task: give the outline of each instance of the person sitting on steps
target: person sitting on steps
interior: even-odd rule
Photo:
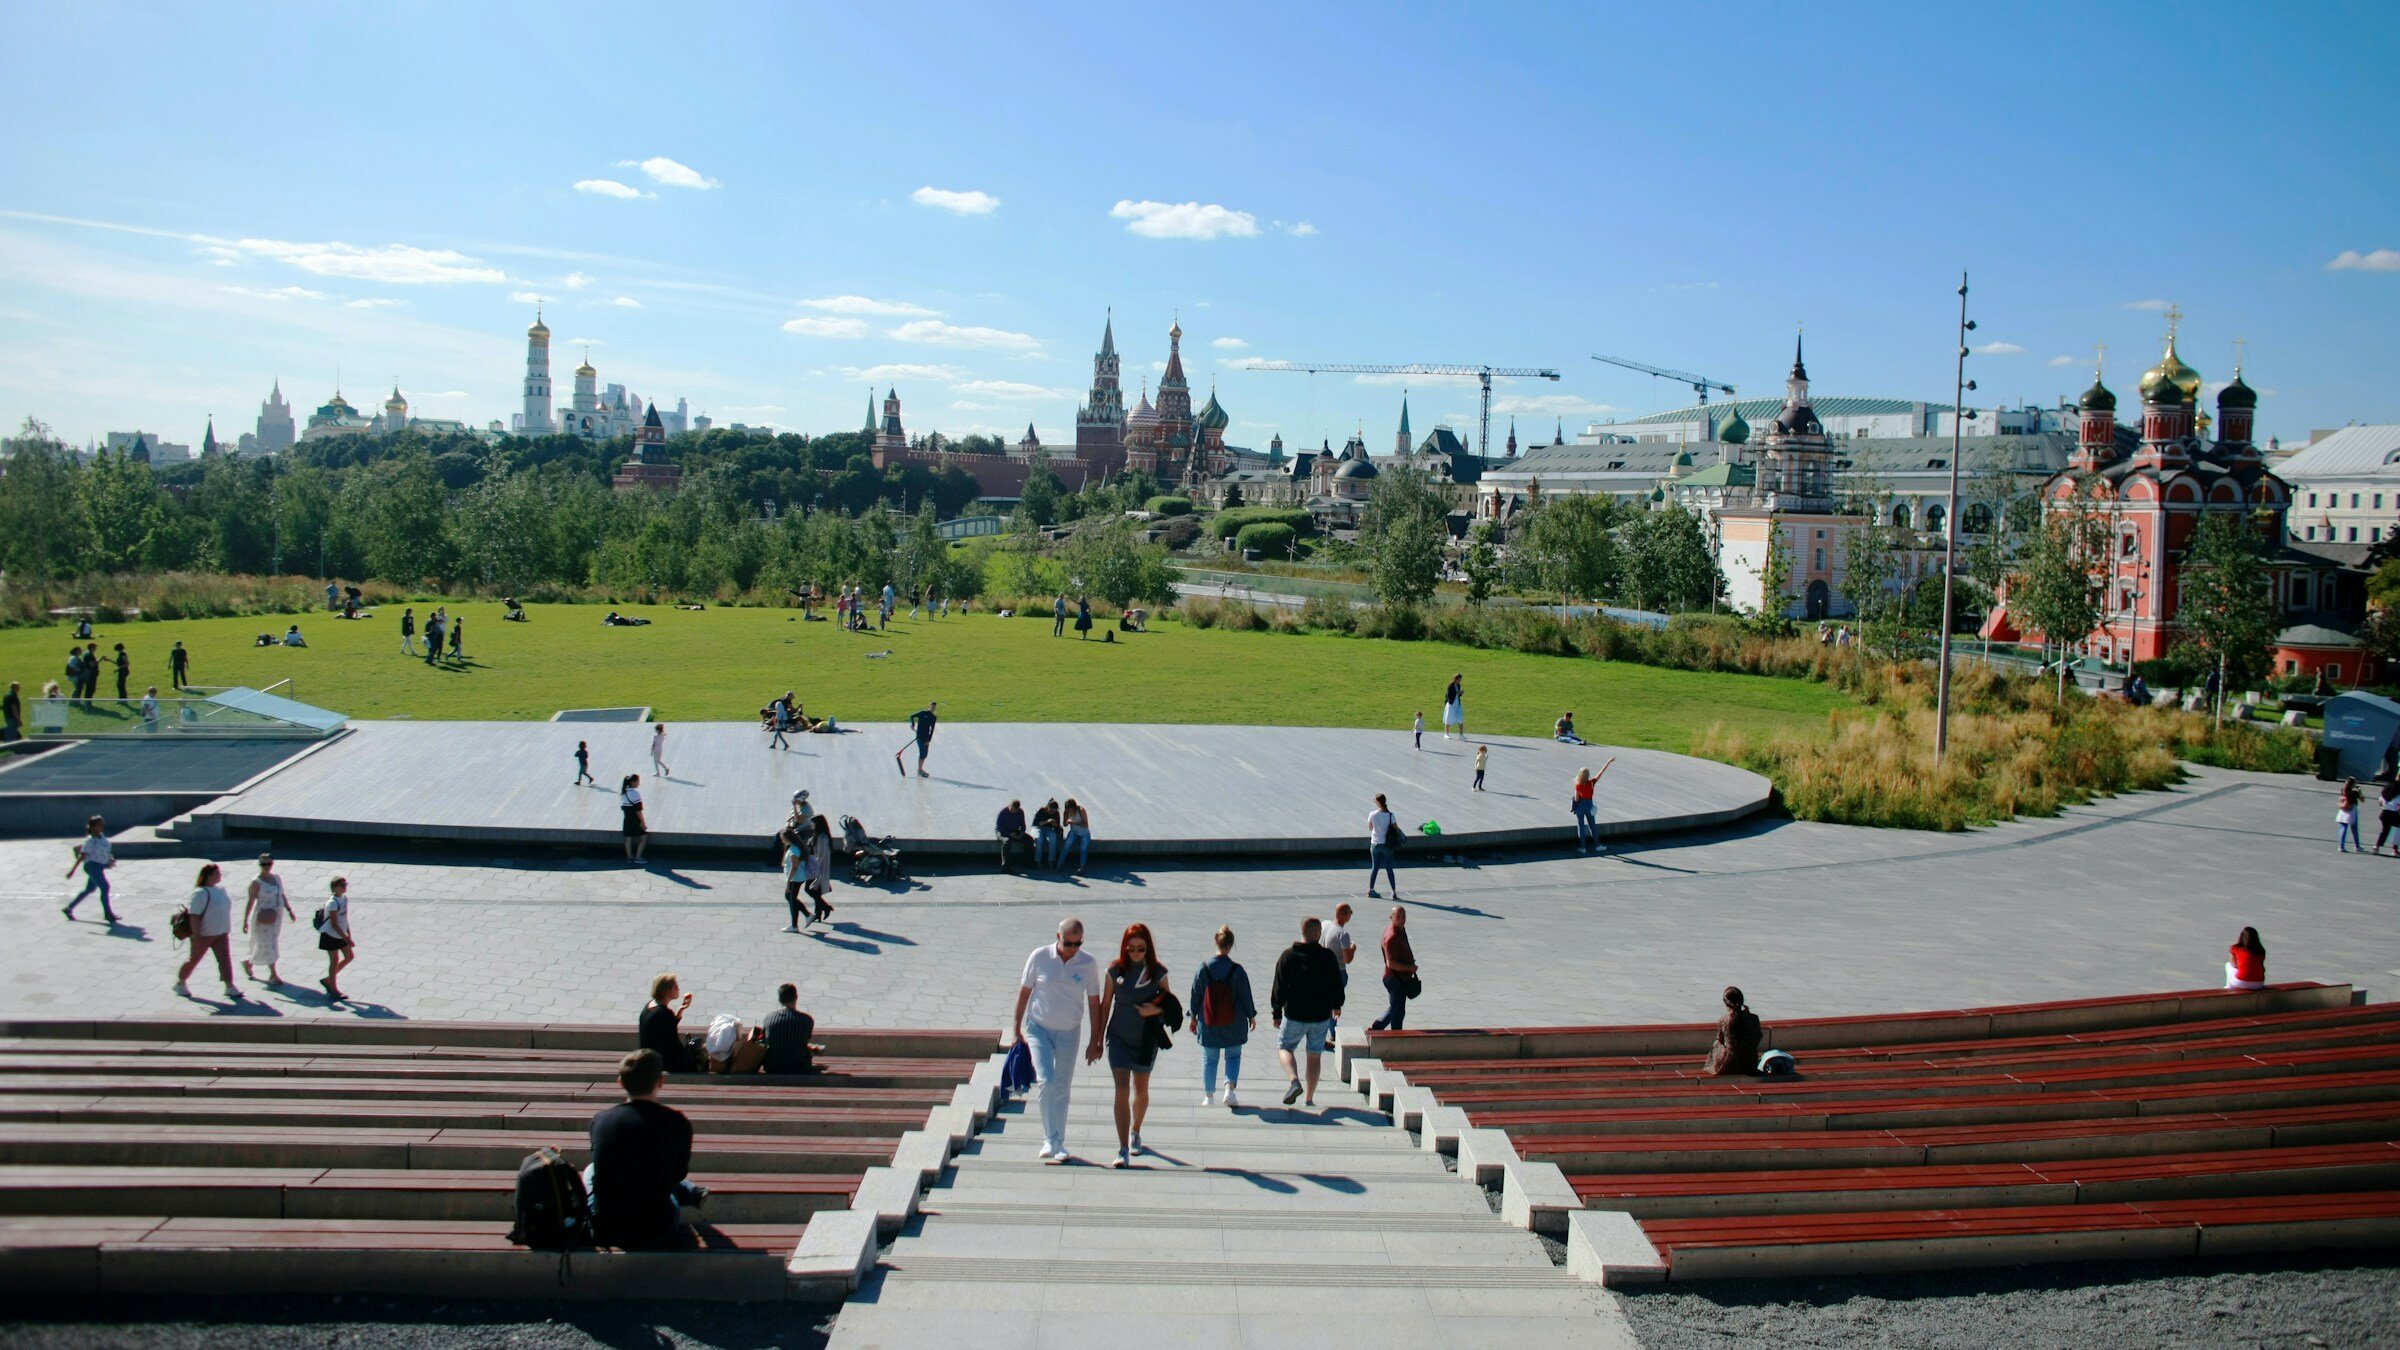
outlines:
[[[1756,1073],[1763,1039],[1763,1028],[1759,1018],[1747,1007],[1743,991],[1737,986],[1726,986],[1722,996],[1726,1011],[1717,1024],[1714,1041],[1705,1062],[1705,1072],[1712,1076],[1748,1076]]]
[[[646,1048],[623,1057],[616,1077],[628,1100],[597,1114],[589,1130],[592,1161],[584,1172],[592,1207],[593,1235],[600,1244],[627,1250],[660,1249],[687,1240],[682,1210],[702,1204],[708,1190],[688,1180],[694,1129],[686,1116],[656,1099],[666,1071],[658,1055]]]

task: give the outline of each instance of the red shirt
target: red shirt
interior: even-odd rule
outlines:
[[[2243,981],[2264,984],[2264,953],[2252,954],[2237,944],[2230,948],[2231,961],[2236,978]]]
[[[1593,799],[1597,779],[1586,779],[1576,783],[1574,789],[1575,799],[1581,801],[1589,801]]]

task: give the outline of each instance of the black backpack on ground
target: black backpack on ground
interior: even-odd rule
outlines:
[[[554,1149],[546,1147],[526,1156],[518,1169],[515,1196],[515,1222],[507,1236],[510,1242],[536,1250],[564,1252],[593,1249],[591,1207],[581,1174]]]

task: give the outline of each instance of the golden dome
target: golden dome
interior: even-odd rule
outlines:
[[[596,377],[596,369],[589,364],[587,360],[576,368],[575,374],[579,377]]]
[[[2145,402],[2169,401],[2163,397],[2171,387],[2174,392],[2173,401],[2188,404],[2195,404],[2202,382],[2200,374],[2183,362],[2177,352],[2174,337],[2170,335],[2160,362],[2144,373],[2139,387]]]

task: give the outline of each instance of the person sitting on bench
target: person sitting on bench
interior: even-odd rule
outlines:
[[[2225,989],[2261,990],[2266,985],[2265,950],[2256,928],[2245,926],[2229,950],[2229,958],[2225,968]]]
[[[678,977],[672,973],[662,973],[654,978],[651,988],[651,998],[642,1011],[637,1022],[637,1046],[658,1054],[664,1072],[691,1072],[690,1056],[680,1030],[680,1020],[690,1008],[691,995],[681,994]]]
[[[779,1007],[766,1016],[759,1032],[767,1047],[762,1072],[769,1074],[809,1074],[817,1071],[813,1056],[825,1048],[812,1042],[815,1025],[812,1015],[797,1009],[797,990],[794,984],[787,982],[780,985],[777,992]]]
[[[1026,832],[1027,818],[1019,800],[1013,799],[998,812],[995,822],[995,834],[998,841],[1001,867],[1007,871],[1023,861],[1030,861],[1032,843]]]
[[[1722,996],[1726,1010],[1717,1025],[1714,1042],[1705,1062],[1705,1072],[1712,1076],[1748,1076],[1756,1073],[1763,1036],[1763,1028],[1757,1016],[1747,1008],[1743,991],[1735,986],[1726,986]]]
[[[666,1070],[657,1054],[642,1049],[624,1057],[616,1074],[628,1100],[596,1115],[589,1130],[592,1159],[585,1177],[591,1201],[594,1239],[602,1245],[629,1250],[655,1249],[675,1245],[684,1235],[682,1209],[702,1204],[707,1189],[688,1181],[694,1130],[686,1115],[656,1100]]]

